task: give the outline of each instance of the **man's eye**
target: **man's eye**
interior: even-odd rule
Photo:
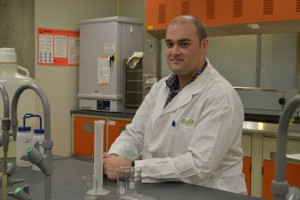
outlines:
[[[171,43],[166,43],[166,47],[168,48],[172,48],[174,45]]]
[[[181,46],[179,47],[185,48],[189,46],[189,43],[184,42],[179,44]]]

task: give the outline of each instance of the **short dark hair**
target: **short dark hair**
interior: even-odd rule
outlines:
[[[190,15],[181,15],[183,16],[179,16],[173,19],[170,23],[174,23],[178,22],[178,21],[180,18],[185,17],[191,20],[191,22],[195,25],[198,37],[199,37],[200,41],[204,40],[203,39],[207,38],[207,33],[205,25],[200,19],[194,16]]]

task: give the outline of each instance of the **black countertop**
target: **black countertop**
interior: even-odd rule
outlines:
[[[85,195],[83,182],[81,181],[81,177],[93,173],[93,166],[91,162],[84,161],[71,158],[60,158],[53,161],[54,171],[52,177],[52,200],[83,200]],[[221,200],[254,200],[259,198],[252,197],[233,193],[184,183],[152,183],[150,184],[142,184],[142,194],[148,196],[156,198],[158,200],[170,200],[168,199],[177,200]],[[34,171],[30,168],[17,168],[15,172],[11,177],[11,179],[18,179],[20,178],[25,179],[25,182],[6,188],[8,192],[14,192],[17,187],[22,187],[28,184],[33,197],[37,200],[44,199],[45,196],[44,191],[44,175],[39,171]],[[102,200],[113,200],[117,199],[116,186],[116,181],[112,181],[105,179],[103,188],[110,191],[110,193],[106,195],[97,197],[96,199]],[[11,200],[14,198],[8,197],[7,200]]]

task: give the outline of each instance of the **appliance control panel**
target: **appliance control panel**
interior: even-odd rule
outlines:
[[[110,101],[101,100],[97,100],[97,110],[106,111],[110,111]]]

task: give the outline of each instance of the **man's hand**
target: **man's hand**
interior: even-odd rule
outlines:
[[[107,153],[104,153],[103,158],[103,162],[104,174],[109,178],[107,179],[116,180],[117,178],[117,168],[122,167],[130,167],[132,161],[128,160],[125,159],[119,156],[120,155],[112,154],[108,155]]]

